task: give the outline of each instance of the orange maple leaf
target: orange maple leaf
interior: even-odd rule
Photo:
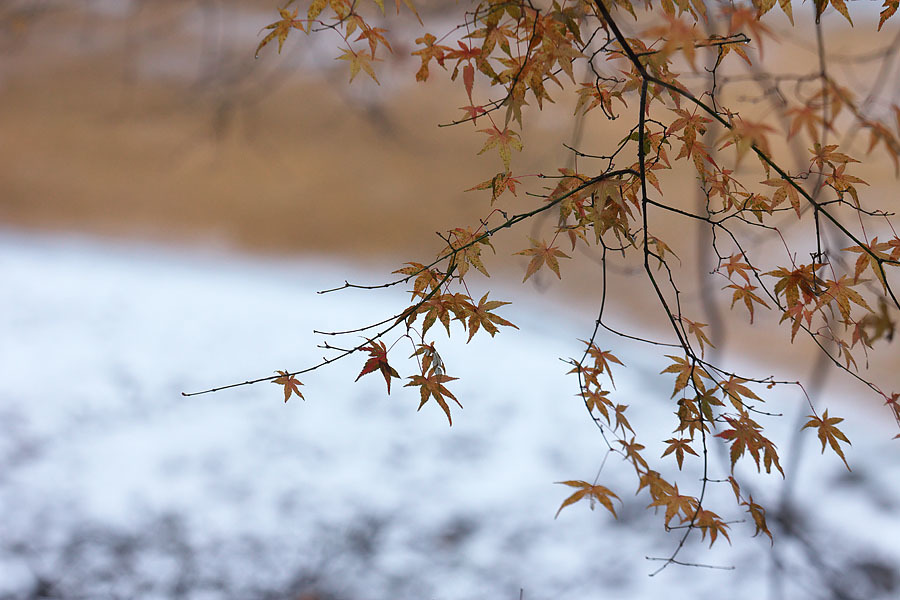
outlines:
[[[753,537],[755,537],[761,533],[765,533],[770,539],[770,543],[774,544],[773,536],[768,528],[766,520],[766,509],[753,501],[752,494],[747,501],[741,503],[742,506],[746,506],[748,512],[752,517],[756,530]]]
[[[414,43],[424,45],[425,47],[410,54],[420,56],[421,60],[421,64],[420,68],[416,74],[416,81],[426,81],[429,76],[429,64],[432,59],[436,60],[441,67],[444,67],[445,53],[451,50],[448,46],[434,45],[438,38],[427,32],[424,36],[416,39]]]
[[[298,396],[300,399],[305,400],[304,396],[299,390],[298,386],[304,385],[287,371],[278,370],[275,372],[282,376],[272,380],[272,383],[282,385],[284,389],[284,402],[288,401],[292,394]]]
[[[413,287],[412,296],[424,298],[427,295],[426,288],[436,289],[440,284],[441,280],[437,272],[420,263],[412,262],[407,262],[408,267],[404,267],[392,272],[416,277]]]
[[[744,412],[737,418],[727,416],[723,417],[732,428],[715,435],[715,436],[731,442],[730,457],[733,471],[737,461],[746,451],[751,454],[759,470],[761,470],[760,461],[760,454],[762,450],[763,465],[767,473],[771,473],[771,467],[775,466],[784,477],[784,472],[780,464],[775,445],[761,434],[762,428]]]
[[[582,397],[589,412],[596,410],[602,414],[607,422],[610,423],[610,419],[608,409],[614,407],[611,401],[608,397],[609,391],[597,389],[597,390],[587,389],[578,395]]]
[[[687,386],[690,381],[699,391],[703,391],[702,377],[710,378],[707,372],[699,366],[692,360],[687,357],[684,358],[672,355],[664,355],[674,362],[659,373],[673,373],[677,374],[676,381],[672,397]]]
[[[681,513],[681,523],[690,521],[696,512],[699,504],[696,498],[692,496],[679,495],[677,484],[675,484],[668,493],[660,493],[647,508],[665,506],[666,510],[664,524],[668,529],[671,520]]]
[[[593,485],[584,481],[573,480],[557,482],[557,483],[579,489],[563,501],[555,516],[556,519],[563,508],[581,500],[586,497],[589,498],[591,510],[593,510],[595,502],[598,502],[617,517],[614,507],[610,498],[614,498],[621,501],[617,495],[605,486],[599,485]]]
[[[688,333],[695,336],[701,348],[701,359],[705,354],[705,346],[708,345],[713,348],[715,347],[702,329],[708,326],[708,324],[699,322],[692,321],[684,317],[683,316],[680,320],[688,326]]]
[[[487,301],[488,293],[486,293],[480,300],[477,306],[473,304],[469,304],[468,315],[468,322],[469,334],[468,343],[480,328],[486,331],[493,337],[499,330],[497,325],[508,326],[518,329],[517,326],[497,315],[490,312],[502,306],[510,304],[510,302],[496,301]]]
[[[865,300],[859,293],[851,288],[861,282],[853,283],[848,282],[849,275],[844,275],[836,281],[832,280],[826,280],[823,284],[827,287],[819,299],[816,309],[821,308],[823,305],[835,302],[844,321],[850,322],[851,302],[860,306],[870,312],[874,312],[868,305]]]
[[[690,446],[691,440],[683,438],[672,438],[664,441],[669,445],[661,456],[664,457],[674,452],[680,470],[683,465],[683,461],[685,453],[698,456],[695,450]]]
[[[730,538],[727,531],[729,525],[721,520],[717,514],[709,510],[699,509],[693,524],[701,530],[701,540],[705,539],[708,532],[710,539],[710,548],[716,540],[719,534],[723,535],[730,543]]]
[[[753,324],[754,314],[754,302],[758,303],[767,308],[770,308],[766,302],[753,292],[758,287],[748,284],[741,286],[735,284],[731,284],[721,289],[734,289],[731,309],[738,300],[743,301],[749,312],[750,316],[750,323]]]
[[[588,345],[586,352],[589,356],[594,359],[595,368],[601,373],[606,372],[610,379],[614,389],[615,385],[611,370],[610,363],[614,363],[624,367],[625,365],[614,355],[609,351],[603,351],[593,343],[583,340],[579,340]]]
[[[463,407],[456,398],[443,384],[458,379],[441,373],[435,368],[425,376],[419,375],[410,376],[411,381],[403,387],[419,386],[420,390],[421,400],[417,410],[420,410],[430,398],[434,399],[444,411],[452,427],[452,420],[450,410],[447,402],[445,398],[450,398],[461,408]]]
[[[261,49],[265,46],[273,39],[277,37],[278,41],[278,53],[280,54],[284,42],[293,28],[304,32],[302,21],[296,19],[299,9],[295,9],[292,13],[283,8],[278,10],[282,18],[276,22],[266,26],[265,29],[273,30],[259,43],[254,56],[257,57]]]

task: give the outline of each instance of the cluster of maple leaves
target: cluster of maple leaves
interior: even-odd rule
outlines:
[[[836,347],[834,361],[855,374],[860,369],[852,353],[893,336],[892,311],[900,308],[886,272],[900,264],[900,241],[886,212],[866,209],[859,189],[867,183],[853,173],[858,160],[822,140],[841,118],[870,135],[869,152],[879,146],[897,167],[900,162],[900,107],[892,106],[894,122],[870,114],[854,94],[822,71],[816,77],[818,89],[781,110],[789,125],[782,133],[768,122],[748,119],[718,103],[714,91],[688,89],[675,68],[697,69],[698,57],[717,69],[734,58],[752,63],[751,43],[762,57],[762,41],[772,33],[760,19],[776,6],[776,0],[756,0],[747,4],[699,0],[559,0],[537,3],[520,0],[472,1],[460,26],[441,38],[429,33],[416,38],[417,80],[427,81],[436,65],[459,79],[468,102],[456,124],[472,123],[485,138],[479,155],[496,151],[503,169],[467,191],[489,191],[491,210],[478,227],[449,229],[436,259],[429,263],[410,262],[395,272],[412,285],[411,303],[380,332],[344,353],[368,353],[358,378],[380,372],[390,393],[392,379],[401,378],[387,357],[394,350],[382,338],[397,327],[411,341],[418,368],[405,386],[420,389],[420,408],[433,398],[452,424],[450,402],[460,403],[445,385],[452,381],[434,344],[425,335],[439,321],[449,336],[453,320],[461,323],[470,341],[479,330],[494,336],[501,326],[517,327],[494,312],[508,303],[470,295],[466,277],[474,271],[489,277],[481,252],[493,235],[550,210],[557,223],[545,238],[530,237],[530,246],[517,253],[529,258],[524,281],[546,268],[561,279],[560,261],[581,245],[641,257],[683,354],[671,355],[662,373],[674,376],[676,427],[660,458],[672,457],[680,471],[686,460],[702,460],[696,445],[716,437],[728,446],[731,468],[727,481],[759,532],[771,536],[763,508],[744,492],[733,469],[748,455],[758,470],[783,472],[777,449],[754,417],[764,400],[752,388],[779,384],[771,379],[745,379],[706,361],[705,352],[711,345],[704,323],[690,319],[659,290],[653,269],[664,269],[672,280],[671,247],[648,229],[648,211],[704,222],[734,243],[728,252],[712,247],[719,261],[714,274],[727,280],[722,288],[753,324],[757,309],[777,310],[791,326],[791,342],[802,329],[822,347]],[[611,399],[612,366],[622,361],[596,344],[596,329],[581,360],[571,360],[585,407],[615,450],[634,467],[639,491],[647,489],[651,507],[664,509],[664,525],[699,530],[711,543],[729,535],[726,520],[704,505],[704,494],[688,495],[652,468],[626,415],[628,406]],[[593,156],[592,170],[565,167],[541,176],[513,174],[513,151],[522,151],[526,107],[553,101],[569,89],[576,95],[576,115],[599,109],[610,120],[630,110],[636,125],[605,157]],[[291,32],[337,34],[341,60],[349,62],[351,82],[361,70],[375,80],[379,53],[394,52],[384,29],[371,24],[386,13],[383,1],[312,0],[302,15],[290,0],[256,50],[277,39],[279,52]],[[849,271],[820,251],[804,264],[788,251],[784,264],[759,267],[736,233],[742,227],[759,227],[780,236],[775,218],[784,214],[815,223],[815,237],[820,241],[820,222],[827,222],[848,241],[840,251],[856,258]],[[694,173],[707,200],[705,213],[692,213],[667,202],[659,172],[683,166]],[[772,135],[809,137],[808,167],[793,174],[779,166],[768,142]],[[817,413],[811,402],[808,427],[847,464],[841,443],[850,443],[838,426],[843,419]],[[576,490],[559,509],[585,498],[614,512],[615,492],[595,482],[561,481]],[[524,211],[516,190],[528,182],[556,181],[538,194],[540,201]],[[865,226],[853,230],[838,209],[850,209],[858,220],[869,218],[890,234],[869,238]],[[279,371],[271,380],[283,387],[285,400],[300,394],[298,372]],[[845,0],[814,0],[816,22],[830,6],[853,24]],[[762,179],[736,178],[737,165],[748,156],[757,159]],[[900,425],[899,395],[866,383],[885,400]],[[616,22],[627,18],[652,24],[628,38]],[[900,0],[885,0],[878,29],[897,11]],[[782,13],[794,24],[793,0],[777,0]],[[720,26],[715,34],[704,27],[715,10]],[[403,4],[419,18],[410,0],[396,0],[397,13]],[[583,67],[589,80],[576,79],[576,67]],[[482,91],[493,91],[493,100],[479,100]],[[712,127],[721,132],[719,139],[709,139]]]

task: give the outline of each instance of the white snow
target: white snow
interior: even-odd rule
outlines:
[[[581,502],[552,517],[570,491],[554,481],[594,478],[607,451],[575,395],[577,386],[559,357],[577,356],[592,320],[561,317],[548,328],[551,311],[513,305],[500,312],[522,328],[468,344],[434,335],[464,410],[455,409],[452,429],[433,401],[417,413],[418,393],[396,381],[389,398],[378,373],[354,382],[363,357],[351,357],[302,378],[307,401],[281,402],[281,388],[264,383],[186,399],[181,393],[310,365],[323,355],[312,329],[353,327],[397,313],[407,296],[402,290],[314,294],[349,280],[379,283],[385,276],[326,261],[268,260],[0,232],[0,598],[234,598],[302,597],[373,599],[517,599],[521,588],[526,599],[638,598],[767,598],[773,590],[768,539],[754,538],[749,523],[732,524],[732,545],[690,543],[679,559],[737,567],[729,571],[671,566],[654,578],[646,576],[659,565],[644,556],[667,556],[678,541],[677,533],[665,534],[645,495],[634,498],[635,480],[619,459],[610,456],[600,480],[622,496],[618,520]],[[803,465],[807,474],[795,494],[805,534],[826,567],[816,568],[798,542],[779,538],[787,598],[828,598],[829,577],[868,598],[895,598],[900,586],[896,572],[869,571],[900,559],[900,464],[888,425],[849,422],[851,477],[833,455],[818,456],[818,441],[809,439]],[[670,432],[669,381],[655,376],[662,367],[653,356],[632,352],[616,375],[618,401],[632,405],[632,423],[646,441]],[[762,500],[777,498],[781,477],[769,477],[756,484]],[[730,511],[727,488],[710,491]]]

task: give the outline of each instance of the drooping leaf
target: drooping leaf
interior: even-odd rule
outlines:
[[[391,378],[398,378],[400,377],[397,371],[389,365],[387,358],[387,350],[385,344],[382,342],[371,341],[370,345],[363,347],[362,350],[369,352],[370,356],[356,379],[357,382],[362,376],[375,371],[380,371],[386,381],[388,394],[390,394]]]
[[[509,302],[495,301],[488,301],[488,292],[479,301],[478,305],[471,304],[468,313],[468,322],[469,336],[467,342],[468,343],[480,328],[488,332],[493,337],[498,331],[497,325],[512,327],[518,329],[516,325],[491,312],[502,306],[509,304]]]
[[[258,57],[260,50],[265,46],[273,39],[277,38],[278,42],[278,53],[280,54],[284,42],[293,28],[304,32],[302,21],[296,19],[299,9],[295,9],[292,13],[283,8],[279,10],[281,20],[266,26],[265,29],[273,30],[265,36],[258,46],[255,53],[255,57]]]
[[[822,443],[822,453],[824,453],[827,443],[841,459],[849,471],[850,468],[839,442],[850,444],[850,442],[842,431],[836,425],[844,420],[843,418],[829,417],[827,408],[820,419],[817,415],[807,415],[809,420],[802,428],[816,428],[819,439]]]
[[[373,60],[378,60],[362,51],[356,52],[349,48],[344,48],[341,55],[335,59],[349,61],[351,70],[350,81],[351,83],[361,69],[369,75],[374,81],[380,85],[373,68],[371,64]]]
[[[429,399],[433,398],[445,413],[449,423],[452,427],[452,420],[447,398],[451,399],[461,408],[463,407],[456,398],[443,384],[458,379],[438,372],[435,368],[426,375],[415,375],[408,377],[411,381],[403,387],[416,386],[420,388],[421,401],[417,410],[419,410],[426,404]]]
[[[617,495],[605,486],[591,484],[584,481],[571,480],[556,483],[573,487],[579,489],[564,500],[557,512],[555,518],[559,515],[563,508],[585,498],[590,499],[590,506],[593,511],[595,502],[599,502],[604,507],[612,513],[615,518],[617,516],[611,498],[620,499]]]
[[[304,396],[299,390],[299,386],[303,384],[294,376],[287,371],[279,370],[275,372],[281,376],[272,380],[272,383],[284,386],[283,387],[284,395],[284,402],[286,403],[292,395],[298,396],[301,400],[305,400]]]

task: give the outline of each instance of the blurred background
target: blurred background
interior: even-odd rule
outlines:
[[[386,19],[395,53],[377,67],[380,86],[360,75],[349,85],[346,64],[336,61],[335,37],[291,35],[279,56],[270,44],[253,60],[262,27],[278,18],[271,0],[0,1],[0,524],[0,598],[510,598],[713,598],[833,598],[896,598],[900,591],[900,476],[894,423],[879,402],[847,378],[828,372],[804,343],[774,351],[770,328],[749,328],[722,296],[718,358],[763,375],[804,374],[817,405],[847,417],[849,473],[834,455],[819,456],[816,438],[793,434],[806,409],[799,393],[775,391],[769,401],[784,418],[765,423],[782,452],[787,480],[741,473],[769,509],[777,542],[752,537],[752,523],[733,522],[732,545],[691,543],[679,558],[726,569],[671,567],[648,578],[679,541],[633,490],[629,468],[610,457],[583,409],[563,358],[578,356],[594,322],[600,288],[595,255],[564,262],[562,282],[539,276],[520,286],[527,258],[515,255],[541,227],[500,238],[480,289],[512,304],[502,314],[521,328],[488,340],[444,342],[443,355],[463,406],[451,430],[431,403],[416,414],[417,393],[399,388],[388,397],[374,376],[352,383],[361,364],[339,364],[304,378],[305,401],[282,403],[280,389],[264,384],[188,399],[182,393],[307,366],[322,357],[316,330],[352,328],[397,313],[407,298],[401,290],[315,294],[345,282],[381,284],[405,261],[427,262],[443,245],[434,232],[477,223],[489,210],[484,192],[462,192],[494,175],[499,165],[476,155],[484,140],[472,127],[436,127],[457,117],[466,95],[438,69],[426,84],[415,84],[411,41],[426,31],[448,31],[459,17],[457,3],[421,5],[425,29],[408,15]],[[835,74],[860,90],[884,80],[875,107],[896,97],[895,22],[873,38],[878,6],[858,2],[850,30],[832,10],[824,16]],[[588,152],[623,137],[627,123],[572,119],[575,98],[565,98],[534,117],[513,170],[524,173],[550,172],[572,160],[563,143],[579,142]],[[642,441],[663,440],[673,427],[669,380],[655,376],[667,364],[640,346],[609,339],[627,366],[616,371],[617,394],[643,424]],[[611,275],[611,323],[638,334],[659,335],[665,324],[648,316],[653,299],[627,268]],[[803,71],[816,63],[813,27],[774,14],[767,21],[783,42],[764,49],[773,71]],[[553,481],[593,478],[601,474],[623,499],[618,520],[579,504],[552,518],[567,492]],[[698,253],[697,232],[678,223],[659,223],[692,280],[713,269]],[[871,196],[895,203],[897,186],[891,161],[873,154],[861,170]],[[897,351],[884,345],[871,358],[873,376],[897,387]],[[685,306],[704,307],[701,284],[686,284]],[[881,50],[889,64],[848,60]],[[748,94],[747,112],[769,110]],[[718,455],[711,462],[724,473],[728,458]],[[693,189],[687,176],[671,189]],[[727,506],[729,490],[711,492]]]

